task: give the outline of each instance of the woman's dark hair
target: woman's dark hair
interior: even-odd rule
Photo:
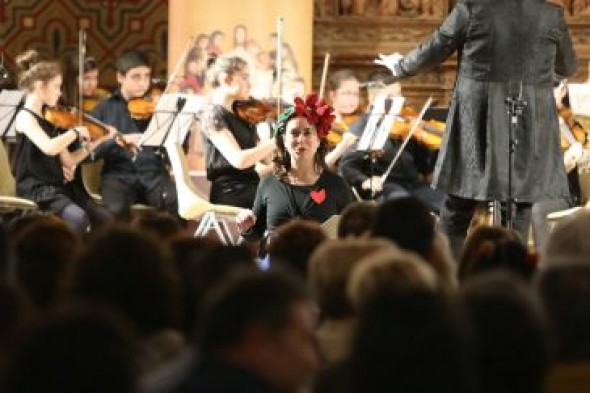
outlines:
[[[277,148],[273,161],[274,165],[274,174],[280,179],[284,180],[287,176],[291,168],[291,158],[285,146],[285,137],[287,124],[298,116],[294,115],[285,123],[285,129],[277,131],[275,137]],[[322,138],[318,138],[320,142],[314,158],[314,163],[317,170],[326,169],[325,157],[328,151],[328,145],[326,140]],[[313,125],[315,130],[315,126]]]

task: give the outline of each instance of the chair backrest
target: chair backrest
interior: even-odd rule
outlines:
[[[207,200],[200,196],[195,188],[191,177],[188,163],[184,152],[180,143],[169,141],[166,146],[173,173],[175,178],[178,203],[178,211],[180,216],[186,219],[197,219],[207,212],[212,210],[212,206]]]
[[[0,141],[0,195],[5,196],[14,196],[16,193],[16,185],[14,177],[12,173],[10,164],[4,142]]]
[[[85,187],[87,192],[92,195],[100,195],[100,191],[101,171],[103,164],[103,160],[85,163],[81,167],[83,183]]]

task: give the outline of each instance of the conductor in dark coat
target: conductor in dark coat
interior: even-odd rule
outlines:
[[[374,62],[387,66],[396,77],[412,76],[435,67],[457,51],[458,71],[441,149],[434,173],[433,186],[447,194],[440,215],[441,229],[447,233],[456,253],[461,245],[478,201],[508,200],[509,122],[505,101],[508,96],[521,93],[522,98],[527,104],[515,130],[516,142],[512,175],[512,195],[517,203],[513,226],[526,238],[530,222],[530,209],[533,202],[567,196],[568,190],[560,143],[557,112],[552,90],[552,84],[556,75],[564,77],[575,73],[577,62],[562,7],[545,0],[459,0],[447,18],[431,37],[405,56],[398,55],[381,56]]]

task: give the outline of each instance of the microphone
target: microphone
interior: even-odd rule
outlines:
[[[382,88],[386,86],[397,82],[403,78],[393,75],[390,76],[383,79],[372,81],[367,81],[360,84],[361,89],[362,88]]]

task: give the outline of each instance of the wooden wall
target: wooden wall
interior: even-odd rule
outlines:
[[[319,85],[324,55],[327,51],[331,54],[330,70],[347,67],[353,69],[363,81],[371,71],[377,69],[373,61],[379,53],[391,53],[396,51],[406,53],[429,36],[448,14],[453,5],[453,0],[316,0],[314,22],[313,81],[315,86]],[[425,101],[428,96],[433,95],[440,105],[446,105],[450,97],[456,72],[456,58],[451,58],[431,72],[408,79],[402,83],[404,93],[414,105],[419,105]],[[584,81],[588,79],[588,67],[590,56],[590,0],[570,0],[565,2],[567,19],[581,65],[572,81]]]

